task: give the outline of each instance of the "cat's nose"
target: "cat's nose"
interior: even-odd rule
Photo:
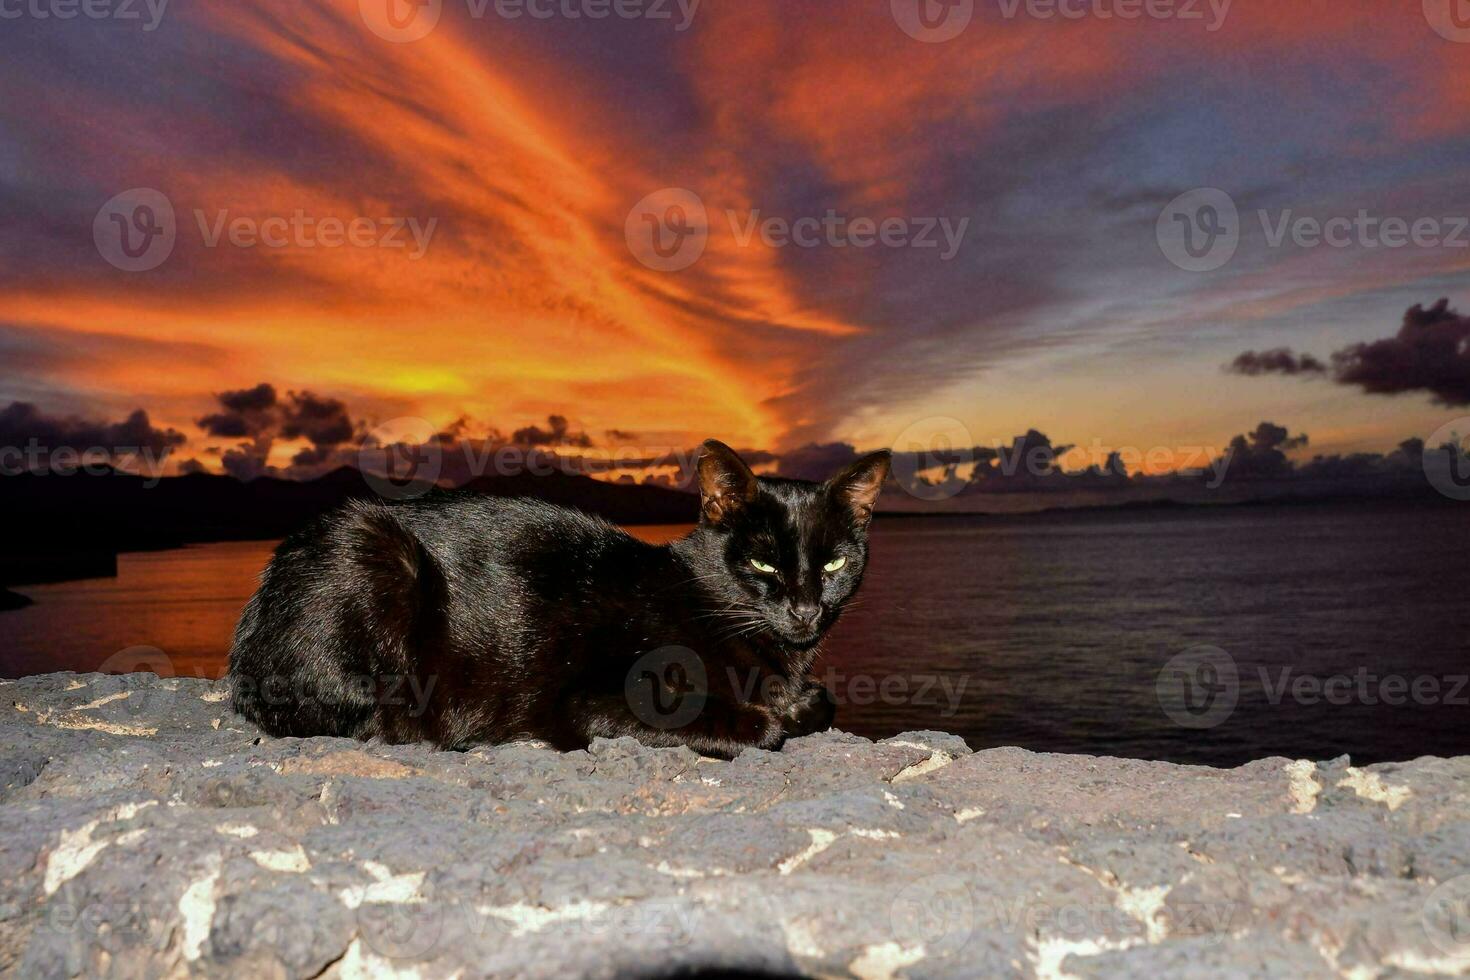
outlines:
[[[790,611],[794,620],[805,628],[814,624],[820,616],[821,608],[819,604],[806,602],[791,603]]]

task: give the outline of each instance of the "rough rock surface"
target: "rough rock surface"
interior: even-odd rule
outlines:
[[[1003,749],[971,753],[957,737],[921,731],[875,743],[834,732],[723,762],[619,739],[566,755],[526,744],[456,753],[328,739],[268,739],[230,712],[223,686],[180,678],[59,674],[3,682],[0,825],[0,972],[28,976],[618,976],[728,971],[848,976],[1397,976],[1470,972],[1470,758],[1352,769],[1346,759],[1315,763],[1268,758],[1232,771]]]

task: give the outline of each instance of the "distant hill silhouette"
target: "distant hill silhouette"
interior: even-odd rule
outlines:
[[[31,600],[24,596],[4,589],[0,589],[0,611],[5,611],[22,608],[31,604]]]
[[[229,476],[198,474],[162,479],[152,486],[143,478],[122,473],[8,476],[0,481],[0,512],[7,516],[5,553],[0,554],[0,586],[115,574],[115,554],[120,551],[158,550],[199,542],[273,539],[285,536],[314,517],[351,499],[378,497],[361,472],[345,466],[310,482],[263,477],[246,483]],[[619,524],[692,524],[697,518],[697,497],[691,493],[655,486],[609,483],[581,475],[481,476],[463,489],[498,497],[530,497],[587,511]]]
[[[344,466],[310,482],[264,477],[246,483],[229,476],[196,474],[153,481],[122,473],[19,475],[0,478],[0,511],[7,519],[4,548],[0,550],[0,592],[3,587],[115,575],[118,552],[168,549],[191,543],[280,538],[349,499],[379,498],[361,471]],[[467,491],[502,497],[528,497],[583,510],[620,524],[691,524],[698,519],[698,502],[695,493],[644,484],[616,483],[555,472],[549,475],[481,476],[462,487]],[[987,516],[1043,518],[1056,513],[1113,512],[1119,514],[1197,513],[1229,506],[1344,503],[1359,500],[1410,500],[1432,504],[1449,503],[1419,478],[1377,485],[1371,493],[1311,493],[1293,485],[1251,484],[1251,496],[1182,500],[1164,498],[1050,507],[1028,513],[931,511],[879,508],[885,515],[919,517]],[[0,611],[22,599],[0,596]],[[991,498],[977,494],[966,499],[976,504]],[[409,487],[427,493],[427,484]]]

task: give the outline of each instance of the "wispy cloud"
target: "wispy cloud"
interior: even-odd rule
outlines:
[[[281,391],[332,392],[366,417],[482,418],[531,434],[555,414],[577,419],[575,432],[659,432],[669,445],[695,445],[708,434],[775,452],[838,443],[878,446],[925,414],[957,415],[979,429],[1030,426],[1038,398],[1076,421],[1065,436],[1165,440],[1168,421],[1191,407],[1172,391],[1138,408],[1131,385],[1140,375],[1223,379],[1216,367],[1262,335],[1274,337],[1237,372],[1321,374],[1296,351],[1324,341],[1292,332],[1355,299],[1360,319],[1335,322],[1321,350],[1363,344],[1368,318],[1407,291],[1463,287],[1470,261],[1454,249],[1270,248],[1255,212],[1329,217],[1365,209],[1442,219],[1463,207],[1470,122],[1468,49],[1434,35],[1415,4],[1234,4],[1216,31],[1180,21],[1013,18],[985,3],[960,37],[924,44],[899,29],[886,5],[764,0],[703,5],[684,31],[653,22],[477,19],[455,3],[426,38],[394,44],[368,30],[356,0],[209,1],[171,9],[156,31],[122,34],[106,23],[16,20],[0,42],[7,148],[1,149],[0,346],[20,353],[0,378],[0,398],[30,400],[54,412],[124,412],[140,396],[167,426],[203,437],[216,395],[271,378]],[[1170,198],[1207,185],[1229,190],[1241,207],[1240,251],[1227,267],[1203,276],[1179,271],[1161,257],[1153,225]],[[104,201],[139,186],[163,193],[174,213],[172,253],[151,272],[124,273],[99,256],[92,228]],[[675,272],[648,267],[628,245],[630,211],[667,187],[695,195],[706,240],[697,262]],[[822,234],[809,246],[744,232],[758,222],[966,228],[949,249],[873,244]],[[1388,347],[1364,347],[1339,369],[1362,390],[1382,389]],[[1244,404],[1229,417],[1200,418],[1198,438],[1225,439],[1262,416]],[[323,228],[371,223],[363,243],[334,244]],[[1413,384],[1453,405],[1464,389],[1419,375]],[[1429,428],[1428,413],[1394,423]]]

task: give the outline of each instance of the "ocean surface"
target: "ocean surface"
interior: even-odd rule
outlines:
[[[1379,761],[1470,752],[1470,506],[1340,505],[1071,513],[1017,517],[880,518],[874,529],[870,572],[859,599],[829,636],[817,671],[838,696],[838,726],[873,738],[921,728],[955,732],[976,748],[1002,746],[1228,765],[1270,755]],[[20,588],[36,605],[0,615],[0,675],[9,676],[57,670],[143,670],[214,678],[223,672],[232,627],[274,545],[253,541],[120,556],[118,578]],[[664,541],[682,528],[640,528],[635,534]]]

